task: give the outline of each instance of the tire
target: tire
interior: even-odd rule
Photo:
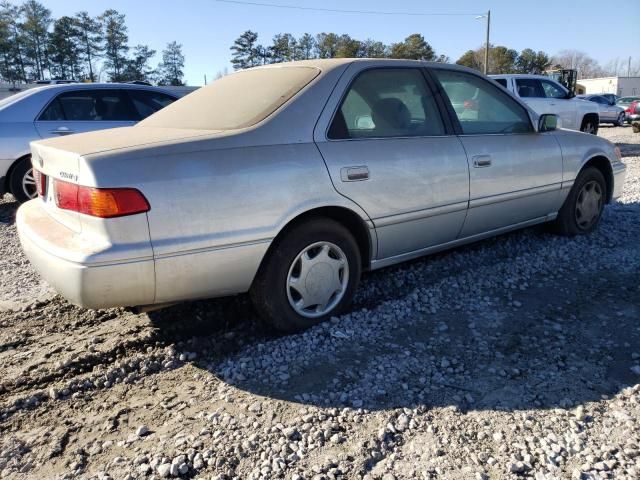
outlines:
[[[582,122],[580,130],[581,131],[585,133],[594,134],[592,135],[597,135],[599,125],[598,124],[592,117],[585,117]]]
[[[342,224],[327,218],[317,218],[296,225],[290,229],[272,246],[263,262],[251,288],[250,295],[255,308],[260,316],[275,329],[289,333],[300,331],[322,322],[345,311],[351,302],[359,281],[361,272],[361,255],[354,237]],[[324,306],[312,302],[317,301],[326,302]],[[307,290],[310,285],[312,291]]]
[[[556,219],[552,225],[555,232],[562,235],[571,236],[590,233],[596,228],[601,218],[608,194],[605,179],[602,173],[596,167],[588,167],[580,172]]]
[[[615,126],[622,126],[624,125],[626,116],[625,115],[623,111],[622,113],[620,113],[617,119],[613,124]]]
[[[33,198],[37,197],[36,185],[33,176],[31,161],[31,157],[27,156],[19,160],[12,170],[9,180],[9,190],[19,203],[23,203]]]

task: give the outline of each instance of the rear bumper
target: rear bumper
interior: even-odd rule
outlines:
[[[39,204],[40,200],[33,200],[22,205],[17,212],[16,223],[22,248],[38,273],[60,293],[72,303],[89,308],[104,308],[116,306],[133,306],[153,303],[155,294],[155,279],[153,257],[118,260],[113,259],[113,246],[99,245],[64,226],[50,217]],[[123,258],[127,258],[126,251],[118,247],[118,253]],[[101,257],[110,259],[101,262]],[[91,258],[83,262],[82,258]]]

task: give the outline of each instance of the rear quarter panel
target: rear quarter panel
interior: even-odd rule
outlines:
[[[102,169],[110,169],[111,185],[116,186],[115,176],[121,167],[128,173],[121,183],[142,191],[152,207],[147,215],[156,271],[156,304],[176,298],[186,299],[240,293],[248,289],[271,242],[286,224],[301,213],[321,206],[343,206],[354,211],[367,221],[366,214],[354,204],[337,193],[332,184],[319,152],[314,143],[252,146],[218,149],[207,149],[136,158],[133,162],[125,156],[115,156],[108,160],[91,163],[97,179],[108,175]]]

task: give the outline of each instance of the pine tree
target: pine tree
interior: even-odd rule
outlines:
[[[125,15],[120,13],[113,9],[109,9],[100,16],[104,31],[104,50],[105,64],[110,80],[117,82],[124,80],[123,73],[127,63],[128,41],[128,30],[125,21]]]
[[[162,63],[158,66],[159,78],[158,84],[165,85],[179,86],[184,85],[183,80],[184,75],[183,71],[185,58],[182,52],[182,45],[177,43],[178,42],[174,41],[169,43],[162,53]]]
[[[80,51],[79,44],[80,34],[74,19],[67,16],[63,16],[54,22],[53,32],[51,34],[48,47],[49,49],[50,69],[53,77],[64,79],[70,78],[75,80],[80,77],[81,73],[80,62]]]
[[[233,53],[231,62],[235,70],[252,67],[260,64],[260,56],[266,59],[267,55],[266,52],[259,51],[257,43],[258,35],[257,33],[247,29],[241,36],[236,39],[230,49]]]
[[[27,0],[21,8],[24,19],[22,26],[22,30],[26,45],[25,54],[34,68],[34,78],[39,79],[44,79],[45,71],[48,67],[48,56],[49,28],[52,22],[51,11],[35,0]]]
[[[123,76],[126,81],[132,81],[137,80],[150,82],[155,75],[155,70],[150,67],[149,62],[155,56],[156,51],[145,45],[136,45],[133,50],[133,57],[128,61],[124,71]]]
[[[82,60],[85,64],[88,71],[88,78],[93,83],[96,79],[94,71],[94,63],[103,51],[103,29],[100,21],[92,17],[85,11],[81,11],[75,15],[76,26],[79,32],[80,54]]]

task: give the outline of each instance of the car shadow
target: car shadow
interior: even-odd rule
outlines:
[[[15,201],[11,195],[7,194],[4,198],[0,198],[0,223],[8,224],[9,225],[15,223],[15,217],[17,210],[20,205],[17,201]]]
[[[539,228],[517,232],[365,275],[351,312],[299,334],[277,335],[262,324],[246,296],[188,303],[148,314],[168,341],[178,332],[182,339],[181,349],[198,353],[192,365],[234,387],[256,395],[304,405],[371,409],[454,407],[462,411],[481,410],[504,411],[559,408],[569,408],[611,396],[640,381],[640,332],[636,326],[640,313],[640,290],[637,267],[613,265],[604,269],[587,269],[588,256],[600,253],[587,249],[586,265],[560,263],[548,275],[532,278],[514,286],[504,283],[506,292],[498,295],[485,287],[482,271],[471,265],[466,272],[459,260],[471,259],[479,250],[496,248],[488,273],[499,273],[506,263],[501,246],[531,241],[531,237],[555,243],[568,242],[576,248],[588,248],[590,239],[558,240]],[[605,217],[605,224],[618,221],[619,215],[640,214],[640,204],[628,204]],[[616,237],[605,230],[601,234],[616,248]],[[443,295],[446,288],[459,290],[459,295]],[[464,278],[466,283],[455,286],[454,279]]]

